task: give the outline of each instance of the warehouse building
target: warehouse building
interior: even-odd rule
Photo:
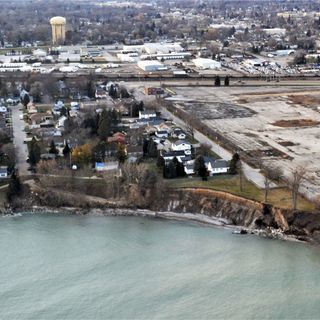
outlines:
[[[138,62],[138,67],[145,71],[149,72],[158,71],[162,71],[167,70],[167,67],[163,65],[163,64],[156,60],[144,60]]]
[[[211,59],[201,58],[197,58],[192,60],[196,67],[199,69],[205,70],[206,69],[221,69],[221,63],[218,61],[213,60]]]
[[[148,54],[142,55],[140,56],[141,60],[154,59],[161,60],[159,61],[166,60],[179,60],[189,58],[191,57],[191,53],[187,52],[183,52],[177,53],[173,52],[175,53],[161,54]]]

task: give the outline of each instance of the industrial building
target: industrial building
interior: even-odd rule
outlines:
[[[167,70],[167,67],[163,65],[163,64],[156,60],[144,60],[138,62],[138,67],[145,71],[149,72],[158,71],[162,71]]]
[[[123,48],[122,53],[128,53],[133,51],[141,54],[144,53],[151,55],[156,54],[168,54],[174,52],[176,53],[184,51],[180,43],[145,43],[147,44],[139,45],[124,45]]]
[[[196,67],[199,69],[205,70],[206,69],[221,69],[221,63],[218,61],[210,59],[202,58],[198,58],[192,60]]]
[[[155,54],[159,53],[166,54],[173,52],[179,52],[183,51],[183,49],[179,43],[148,43],[144,44],[144,49],[147,54]]]
[[[50,22],[52,30],[52,44],[54,45],[59,44],[63,44],[65,41],[65,31],[66,19],[63,17],[57,16],[50,19]]]
[[[163,54],[149,54],[141,55],[140,59],[141,58],[143,60],[148,59],[167,60],[184,59],[189,58],[191,57],[191,53],[187,52],[179,52],[181,53],[171,52],[173,53]]]

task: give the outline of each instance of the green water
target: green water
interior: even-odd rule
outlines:
[[[0,319],[188,319],[320,319],[320,249],[302,244],[263,239],[253,236],[232,235],[230,230],[213,228],[178,222],[127,217],[25,215],[18,217],[0,217]]]

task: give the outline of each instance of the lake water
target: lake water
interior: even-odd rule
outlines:
[[[320,248],[303,244],[264,239],[249,235],[243,236],[231,234],[230,230],[179,222],[128,217],[72,216],[57,215],[27,215],[0,218],[0,319],[77,319],[273,319],[320,319]]]

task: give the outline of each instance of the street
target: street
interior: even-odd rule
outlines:
[[[27,144],[24,142],[26,138],[26,134],[24,130],[25,122],[21,119],[23,115],[23,111],[18,109],[23,107],[20,103],[19,105],[12,107],[12,115],[13,137],[13,142],[15,147],[16,153],[16,167],[18,170],[20,176],[29,175],[30,173],[28,170],[29,165],[26,161],[28,156]]]

